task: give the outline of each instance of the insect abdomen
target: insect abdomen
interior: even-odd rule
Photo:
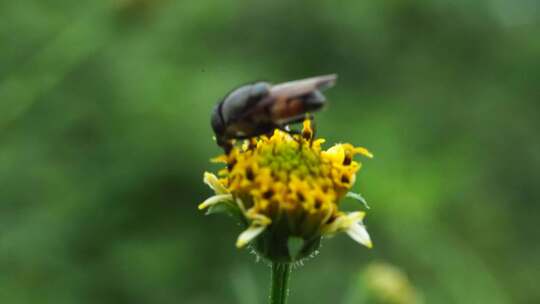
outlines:
[[[277,99],[273,105],[271,109],[271,113],[273,120],[280,121],[287,120],[291,118],[296,118],[308,112],[319,110],[324,104],[325,100],[324,96],[318,91],[315,91],[308,94],[301,96],[293,98],[288,98],[282,97]]]

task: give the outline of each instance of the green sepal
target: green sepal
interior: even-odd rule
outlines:
[[[288,244],[289,254],[293,260],[300,255],[301,252],[304,246],[304,241],[302,238],[293,236],[288,238]]]
[[[362,203],[366,209],[370,209],[370,208],[367,202],[363,197],[361,194],[353,192],[348,192],[346,195],[346,197],[351,198]]]
[[[296,262],[308,258],[318,250],[320,246],[321,237],[320,236],[309,239],[303,239],[299,237],[278,235],[270,229],[259,236],[254,243],[254,248],[261,256],[270,261],[274,262],[287,263]]]
[[[242,210],[232,201],[228,200],[208,207],[208,208],[205,214],[207,215],[216,214],[223,214],[223,213],[233,217],[243,223],[247,222],[246,221],[245,219]]]

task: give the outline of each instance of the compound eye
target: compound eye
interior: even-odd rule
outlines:
[[[225,131],[225,126],[222,118],[222,114],[220,113],[221,109],[221,102],[214,107],[214,108],[212,112],[211,119],[211,125],[213,130],[217,137],[221,136]]]
[[[251,89],[250,96],[251,97],[258,98],[263,97],[269,94],[270,88],[270,84],[269,84],[265,82],[260,82],[253,84]]]

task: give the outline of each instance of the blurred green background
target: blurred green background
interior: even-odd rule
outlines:
[[[269,269],[246,250],[233,247],[240,228],[225,216],[204,216],[195,206],[212,193],[202,182],[202,172],[219,168],[207,160],[221,153],[212,140],[209,118],[214,103],[233,87],[246,82],[263,79],[275,82],[334,72],[339,74],[339,84],[328,92],[329,107],[317,115],[318,133],[330,143],[346,141],[369,148],[377,157],[365,162],[354,189],[362,193],[371,204],[366,221],[376,247],[369,251],[342,235],[324,242],[320,255],[292,273],[290,303],[360,303],[351,296],[361,284],[360,273],[372,261],[385,261],[405,272],[425,303],[540,303],[540,250],[538,221],[540,192],[540,5],[538,1],[470,0],[288,1],[177,1],[173,0],[51,1],[0,1],[0,303],[21,303],[266,303]]]

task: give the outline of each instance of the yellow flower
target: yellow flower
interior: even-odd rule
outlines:
[[[418,304],[423,302],[421,296],[403,271],[392,265],[382,262],[375,262],[368,265],[363,274],[363,279],[365,291],[364,292],[370,301],[367,302],[377,303],[400,304]]]
[[[240,220],[246,225],[247,229],[239,235],[236,245],[242,247],[253,241],[255,249],[263,256],[274,261],[291,261],[303,258],[318,248],[322,236],[330,236],[343,231],[356,241],[368,247],[373,245],[362,221],[366,213],[361,211],[346,213],[339,209],[340,200],[347,195],[364,202],[360,195],[349,192],[356,180],[356,174],[362,165],[353,159],[356,154],[373,157],[365,148],[355,147],[350,144],[337,144],[327,150],[321,149],[324,139],[314,139],[310,120],[306,120],[301,134],[293,135],[276,129],[271,136],[263,136],[245,141],[241,147],[234,147],[229,154],[217,157],[212,161],[224,163],[227,167],[219,172],[222,179],[208,172],[204,173],[204,180],[216,193],[199,205],[200,210],[208,208],[211,213],[213,209],[229,211],[239,216]],[[300,238],[303,242],[298,252],[293,252],[289,245],[289,238]]]

